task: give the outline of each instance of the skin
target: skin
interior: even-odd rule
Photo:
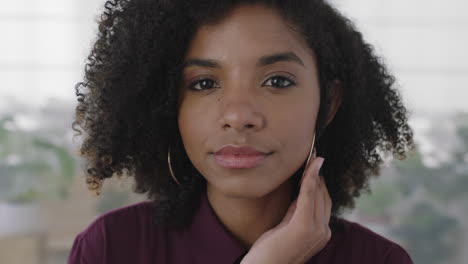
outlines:
[[[328,223],[331,203],[325,186],[318,175],[318,164],[321,158],[311,159],[298,199],[292,201],[293,185],[291,177],[306,160],[311,147],[320,101],[320,91],[314,52],[309,49],[302,36],[292,30],[274,10],[260,5],[246,5],[237,7],[217,24],[201,26],[196,33],[185,56],[185,61],[190,62],[184,69],[182,86],[180,91],[178,121],[184,147],[192,163],[207,181],[207,195],[210,203],[219,219],[232,234],[250,250],[243,262],[253,263],[299,263],[323,246],[327,236],[328,225],[314,220],[314,216]],[[226,169],[216,163],[212,154],[226,144],[249,145],[266,152],[270,153],[260,166],[249,169]],[[285,236],[301,233],[310,235],[302,240],[297,237],[290,239],[289,247],[297,247],[289,255],[275,256],[279,251],[278,245],[286,241]],[[262,57],[288,53],[297,59],[278,60],[264,65],[258,65]],[[312,239],[320,245],[313,250],[295,245]],[[336,102],[332,107],[327,123],[333,119],[341,99],[336,92]],[[216,66],[200,63],[200,59],[216,62]],[[320,228],[309,224],[315,221]],[[311,232],[303,232],[312,228]]]

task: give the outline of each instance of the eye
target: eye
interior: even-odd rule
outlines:
[[[279,88],[286,88],[292,85],[293,85],[297,84],[289,78],[283,76],[277,75],[268,79],[264,84],[265,85],[274,87]]]
[[[205,78],[204,79],[200,79],[191,83],[189,86],[189,89],[197,91],[207,90],[209,89],[216,88],[215,86],[214,88],[215,82],[215,81],[211,79]]]

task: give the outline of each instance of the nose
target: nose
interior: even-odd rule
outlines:
[[[224,90],[219,100],[221,112],[219,121],[222,129],[225,130],[235,130],[239,132],[252,131],[256,131],[264,127],[265,123],[264,117],[262,114],[259,100],[256,97],[254,93],[247,91],[249,89],[237,89],[224,89]]]

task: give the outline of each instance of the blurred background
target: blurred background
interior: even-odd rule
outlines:
[[[104,2],[93,0],[20,0],[10,1],[2,0],[0,13],[0,263],[45,264],[65,263],[75,236],[85,228],[99,215],[112,209],[143,200],[144,196],[132,194],[132,180],[119,181],[115,180],[106,181],[103,193],[96,197],[87,191],[83,175],[82,162],[77,155],[80,139],[74,141],[71,125],[76,100],[74,86],[82,77],[85,60],[97,30],[96,21]],[[356,221],[397,242],[407,249],[416,263],[435,264],[460,264],[468,262],[468,4],[466,0],[333,0],[333,4],[354,22],[379,54],[383,56],[392,72],[396,75],[399,88],[410,113],[410,122],[415,131],[416,151],[403,161],[389,160],[384,166],[381,176],[371,181],[372,194],[363,195],[357,202],[356,210],[346,212],[346,218]]]

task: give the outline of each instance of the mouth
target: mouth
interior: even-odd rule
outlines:
[[[254,155],[244,154],[237,155],[229,154],[214,154],[214,158],[217,164],[224,168],[233,169],[237,169],[254,168],[260,165],[271,153],[267,154],[252,154]]]

